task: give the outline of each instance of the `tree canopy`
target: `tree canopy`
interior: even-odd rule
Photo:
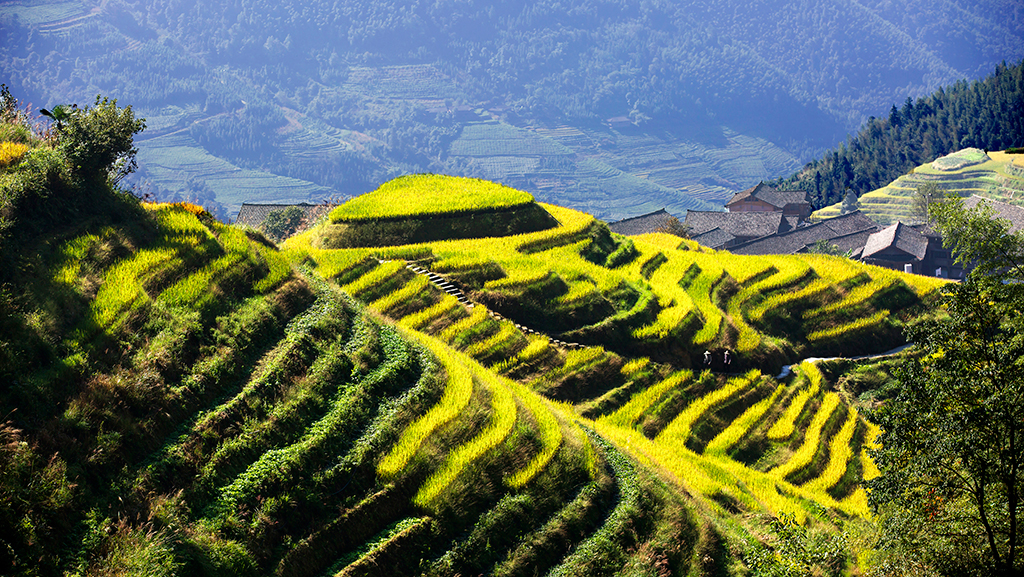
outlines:
[[[1024,488],[1024,328],[1020,311],[1024,310],[1024,236],[1010,233],[1009,222],[995,219],[987,206],[965,211],[958,199],[931,206],[931,215],[960,262],[977,264],[965,281],[945,287],[944,316],[915,326],[907,332],[922,354],[897,369],[898,395],[874,414],[884,431],[879,440],[882,447],[873,455],[883,475],[870,482],[872,505],[882,514],[883,548],[891,553],[884,560],[885,571],[905,570],[911,566],[926,566],[942,575],[1009,575],[1021,572],[1021,501]]]

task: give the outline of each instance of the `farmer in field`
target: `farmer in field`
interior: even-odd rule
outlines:
[[[704,369],[710,369],[712,362],[712,355],[709,350],[706,350],[703,355],[704,361]]]
[[[732,359],[732,355],[730,351],[726,349],[723,354],[723,360],[724,370],[728,371],[731,365]]]

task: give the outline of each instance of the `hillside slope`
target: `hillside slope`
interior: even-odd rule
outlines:
[[[667,234],[624,240],[586,214],[539,204],[559,225],[518,234],[388,247],[337,249],[322,246],[347,209],[278,249],[257,233],[220,224],[195,204],[143,204],[111,187],[103,163],[86,175],[67,163],[77,149],[66,134],[30,143],[1,173],[4,272],[0,308],[4,418],[0,431],[0,568],[14,575],[465,575],[600,575],[661,573],[699,575],[741,574],[752,559],[774,559],[764,533],[772,516],[786,514],[839,540],[838,524],[866,527],[869,514],[860,480],[874,471],[866,453],[878,431],[838,394],[814,364],[800,364],[796,378],[780,382],[760,372],[804,352],[889,346],[898,326],[924,312],[938,282],[827,257],[769,260],[708,253]],[[735,347],[738,361],[717,374],[690,368],[701,348]],[[490,203],[456,211],[465,219],[483,218],[506,202],[500,195]],[[840,539],[838,562],[806,571],[841,571],[856,556]],[[40,161],[54,170],[49,181],[32,172]],[[406,194],[427,198],[429,191],[413,187]],[[511,204],[533,203],[519,192]]]

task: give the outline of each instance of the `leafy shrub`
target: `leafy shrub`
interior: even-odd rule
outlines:
[[[138,167],[135,159],[136,150],[132,137],[146,128],[144,119],[136,119],[132,107],[118,108],[116,102],[97,96],[94,108],[84,107],[71,114],[59,132],[59,146],[67,157],[76,173],[89,177],[108,170],[115,183]]]
[[[303,221],[305,215],[302,209],[296,206],[292,206],[285,209],[270,211],[260,228],[264,232],[276,241],[280,241],[294,234]]]

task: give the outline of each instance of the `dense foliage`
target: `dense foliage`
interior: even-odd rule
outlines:
[[[899,571],[917,565],[931,566],[941,575],[1013,575],[1021,572],[1021,491],[1024,486],[1024,375],[1024,330],[1021,320],[1024,298],[1020,284],[1024,274],[1024,236],[1009,233],[1009,223],[994,218],[984,206],[965,212],[957,200],[932,206],[931,213],[962,261],[979,263],[965,282],[945,288],[944,307],[950,316],[916,327],[909,335],[924,354],[896,371],[899,392],[874,415],[884,430],[876,459],[883,475],[872,482],[871,502],[882,515],[886,570]]]
[[[841,201],[847,189],[853,190],[858,196],[884,186],[915,167],[964,148],[971,147],[988,150],[1001,150],[1020,145],[1024,140],[1024,60],[1011,65],[1001,64],[985,79],[972,82],[961,81],[915,101],[908,98],[900,109],[893,105],[887,117],[869,119],[857,134],[823,157],[808,164],[801,172],[777,184],[809,191],[815,207],[820,208]]]

